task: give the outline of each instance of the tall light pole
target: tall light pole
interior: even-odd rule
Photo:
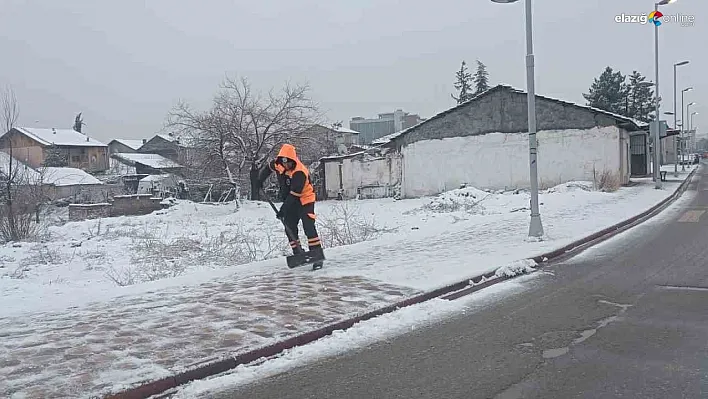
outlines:
[[[655,23],[654,31],[655,41],[655,83],[656,87],[655,104],[655,121],[654,144],[654,161],[653,174],[655,182],[655,189],[662,189],[662,183],[660,177],[660,159],[659,154],[661,145],[660,140],[660,98],[659,75],[659,45],[658,40],[659,36],[658,29],[658,24]],[[674,2],[677,0],[661,0],[655,4],[655,12],[659,12],[659,5],[666,5]]]
[[[691,129],[690,118],[690,107],[697,104],[694,102],[690,102],[692,103],[687,104],[686,111],[686,121],[684,122],[684,126],[688,126],[688,128],[687,133],[689,142],[690,142],[692,135],[690,129]]]
[[[693,116],[699,113],[695,111],[691,113],[690,118],[690,128],[692,140],[692,145],[693,151],[695,151],[696,143],[695,136],[696,138],[695,129],[695,128],[693,124]]]
[[[676,90],[677,86],[677,67],[685,65],[691,61],[680,61],[682,62],[675,63],[673,71],[674,73],[673,77],[674,81],[673,92],[673,104],[674,112],[673,110],[674,120],[674,129],[678,128],[677,127],[677,94]],[[674,149],[675,165],[674,172],[674,176],[678,178],[678,141],[675,135],[673,141]]]
[[[689,91],[693,90],[692,86],[681,90],[681,113],[682,111],[681,120],[681,129],[680,134],[681,140],[681,157],[682,171],[685,171],[684,153],[685,151],[685,137],[684,133],[686,124],[685,121],[686,121],[684,111],[685,111],[684,102],[684,94]]]
[[[525,7],[526,33],[526,46],[527,52],[526,56],[527,86],[528,129],[529,141],[530,191],[531,189],[531,218],[529,228],[529,237],[540,237],[544,234],[542,222],[540,215],[538,192],[537,149],[537,142],[536,138],[537,128],[536,124],[534,62],[532,31],[532,0],[525,0]],[[519,0],[490,0],[496,3],[514,3]]]

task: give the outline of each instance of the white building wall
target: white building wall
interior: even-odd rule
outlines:
[[[359,158],[345,158],[338,161],[325,161],[325,184],[328,198],[337,198],[341,188],[343,198],[354,198],[360,193],[366,197],[385,197],[393,195],[400,189],[401,168],[400,157],[394,155],[390,155],[385,157],[367,160]],[[341,168],[341,187],[340,184],[340,164]]]
[[[403,162],[403,197],[414,197],[430,195],[457,188],[464,182],[479,188],[508,189],[529,186],[528,135],[521,133],[492,133],[483,135],[419,141],[402,148]],[[593,171],[599,174],[606,170],[619,174],[628,174],[628,168],[622,167],[622,154],[625,150],[620,141],[620,131],[616,126],[578,130],[542,131],[537,133],[539,186],[543,188],[574,180],[593,180]]]

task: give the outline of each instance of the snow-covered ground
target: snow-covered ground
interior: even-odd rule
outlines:
[[[372,319],[358,323],[345,331],[336,331],[331,335],[309,344],[288,350],[277,357],[263,362],[240,366],[223,374],[202,380],[195,381],[178,388],[171,399],[187,399],[208,398],[211,394],[224,392],[255,381],[282,373],[303,364],[338,355],[372,344],[390,337],[415,331],[445,320],[450,317],[461,314],[470,315],[493,302],[529,289],[542,275],[532,274],[501,283],[479,291],[455,301],[436,299],[418,304]]]
[[[207,398],[216,393],[233,392],[243,385],[288,371],[296,367],[365,347],[379,341],[402,334],[409,333],[445,320],[446,318],[459,314],[470,315],[492,303],[532,288],[550,273],[541,272],[522,276],[516,279],[503,282],[454,301],[436,299],[412,306],[369,320],[358,323],[345,331],[335,331],[332,335],[309,344],[288,350],[274,359],[241,366],[221,374],[202,380],[197,380],[178,388],[170,399],[192,399]],[[695,197],[695,191],[688,191],[677,201],[662,213],[647,221],[585,251],[567,262],[572,263],[585,261],[603,252],[621,247],[631,234],[640,234],[678,216]]]
[[[655,190],[649,179],[636,179],[642,184],[612,193],[594,192],[588,182],[565,183],[540,194],[541,213],[546,235],[541,243],[527,240],[529,195],[525,192],[489,193],[471,188],[455,190],[436,197],[407,200],[384,199],[317,203],[318,227],[325,243],[327,262],[321,274],[332,276],[357,275],[420,289],[426,289],[492,270],[507,263],[553,249],[642,211],[669,195],[679,183],[668,181],[662,190]],[[0,300],[6,305],[0,311],[0,317],[36,311],[57,310],[123,295],[152,291],[164,287],[191,285],[217,278],[243,277],[265,273],[298,273],[286,269],[281,255],[289,252],[282,226],[266,203],[245,202],[238,211],[235,203],[218,206],[181,202],[174,207],[144,216],[111,218],[70,223],[51,227],[42,242],[8,244],[0,248]]]
[[[199,360],[251,348],[401,299],[414,293],[498,269],[505,273],[529,266],[519,260],[547,252],[641,212],[670,195],[680,182],[668,181],[662,190],[655,190],[650,179],[637,179],[638,185],[610,193],[594,191],[589,183],[579,182],[563,184],[540,194],[541,213],[546,235],[543,241],[527,240],[529,195],[525,192],[489,193],[467,187],[437,197],[398,201],[391,199],[317,203],[318,228],[327,248],[325,268],[314,273],[304,268],[288,270],[282,255],[288,249],[282,228],[267,204],[245,202],[239,210],[234,204],[218,206],[180,202],[174,207],[145,216],[74,222],[50,228],[42,242],[10,244],[0,249],[0,337],[0,369],[0,378],[5,382],[3,395],[73,396],[117,389],[133,382],[164,376]],[[195,329],[202,329],[202,339],[192,340]]]

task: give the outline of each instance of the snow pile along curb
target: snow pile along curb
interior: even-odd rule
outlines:
[[[632,227],[659,213],[683,194],[697,169],[695,167],[674,192],[674,193],[640,214],[616,224],[556,250],[527,259],[520,260],[489,273],[471,278],[414,296],[394,304],[351,318],[339,321],[321,328],[288,338],[282,341],[233,356],[205,363],[173,376],[154,381],[114,394],[107,395],[105,399],[142,399],[159,394],[189,382],[215,375],[258,360],[275,356],[288,349],[310,343],[339,330],[345,330],[357,323],[406,307],[436,298],[452,300],[531,271],[550,262],[566,258]]]

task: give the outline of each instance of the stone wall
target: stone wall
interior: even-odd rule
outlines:
[[[69,220],[76,221],[91,219],[122,216],[145,215],[153,212],[162,208],[161,202],[162,198],[154,198],[148,194],[138,194],[134,195],[119,195],[114,197],[112,203],[87,204],[73,204],[69,205]]]
[[[151,213],[162,208],[160,204],[162,200],[161,198],[153,198],[151,194],[135,194],[133,195],[119,195],[114,197],[112,207],[111,216],[138,215],[143,215]]]
[[[100,203],[98,204],[73,204],[69,205],[69,220],[76,221],[109,217],[110,215],[111,204],[107,203]]]

